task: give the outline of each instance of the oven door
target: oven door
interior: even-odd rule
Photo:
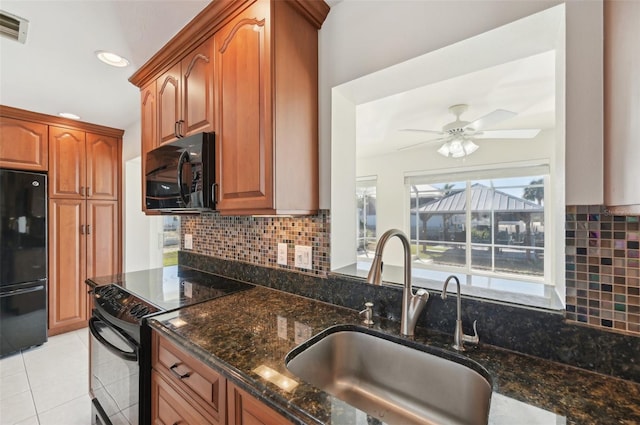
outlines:
[[[139,384],[139,347],[134,339],[129,336],[121,329],[111,324],[95,310],[89,321],[90,339],[90,391],[92,398],[92,424],[107,425],[122,423],[138,424]]]

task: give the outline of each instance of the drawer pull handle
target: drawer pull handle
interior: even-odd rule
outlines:
[[[187,372],[183,374],[181,374],[175,369],[180,365],[177,363],[175,364],[174,364],[169,368],[170,370],[177,378],[182,379],[188,378],[191,374],[190,372]]]

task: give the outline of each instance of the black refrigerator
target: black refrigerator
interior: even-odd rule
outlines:
[[[0,357],[46,342],[47,338],[47,178],[46,174],[0,169],[0,212],[1,220],[0,249]]]

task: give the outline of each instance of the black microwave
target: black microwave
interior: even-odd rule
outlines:
[[[214,133],[198,133],[163,145],[148,152],[146,156],[146,187],[145,200],[147,211],[155,211],[168,214],[195,213],[215,209],[214,185],[215,179],[215,156],[214,149],[215,137]]]

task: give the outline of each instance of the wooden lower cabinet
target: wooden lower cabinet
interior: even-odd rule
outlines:
[[[49,204],[49,286],[48,290],[49,304],[48,312],[49,316],[49,336],[86,326],[87,316],[87,307],[86,286],[84,282],[86,274],[86,237],[82,232],[82,228],[86,214],[86,202],[82,200],[68,199],[50,199]]]
[[[160,425],[178,424],[203,425],[207,424],[218,425],[286,425],[292,423],[281,415],[229,381],[209,367],[154,331],[152,337],[151,415],[153,424]]]
[[[155,425],[195,425],[216,424],[220,423],[199,413],[182,393],[171,385],[161,374],[153,370],[152,373],[152,423]]]
[[[226,424],[231,425],[286,425],[292,423],[281,415],[252,396],[248,393],[227,381],[228,420]]]
[[[48,290],[49,304],[49,336],[85,327],[89,316],[87,289],[85,281],[88,277],[111,275],[118,273],[120,268],[119,213],[118,201],[86,201],[79,199],[50,198],[49,203],[49,286]]]

